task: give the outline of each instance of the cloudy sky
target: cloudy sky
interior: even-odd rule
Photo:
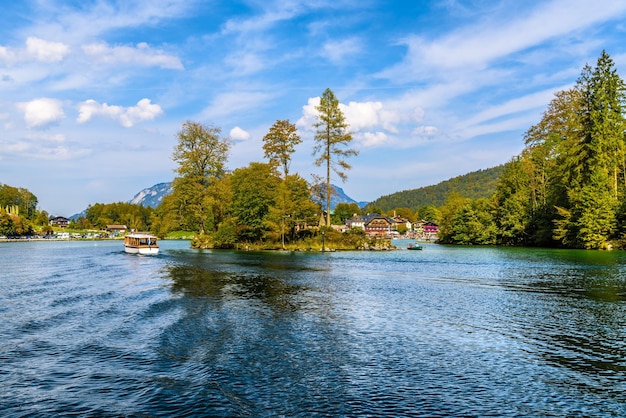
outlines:
[[[339,99],[360,155],[349,160],[353,166],[346,184],[334,179],[353,199],[369,201],[393,192],[430,185],[468,172],[503,164],[523,149],[523,133],[538,120],[555,92],[573,85],[586,62],[593,66],[604,48],[613,58],[623,79],[626,75],[626,2],[611,0],[401,0],[246,0],[242,1],[144,0],[89,0],[83,1],[29,0],[16,2],[3,0],[0,18],[0,183],[27,188],[39,198],[39,207],[54,215],[70,216],[91,204],[127,201],[145,187],[172,180],[174,167],[171,156],[181,124],[187,119],[218,127],[234,140],[228,165],[231,170],[263,159],[262,138],[276,119],[288,119],[297,125],[303,140],[293,157],[291,169],[307,179],[324,171],[314,166],[312,127],[315,103],[326,88],[331,88]]]

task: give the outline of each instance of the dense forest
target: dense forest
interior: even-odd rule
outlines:
[[[383,196],[369,203],[371,205],[380,208],[386,212],[400,207],[417,208],[424,206],[432,206],[439,207],[443,206],[446,200],[451,194],[455,193],[463,197],[474,199],[490,197],[495,193],[497,183],[505,166],[501,166],[480,170],[463,175],[455,177],[437,184],[416,189],[400,191],[389,195]]]

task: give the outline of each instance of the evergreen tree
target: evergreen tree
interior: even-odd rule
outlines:
[[[358,150],[341,148],[349,145],[352,140],[352,136],[348,130],[348,125],[345,121],[344,115],[339,107],[339,103],[334,94],[328,87],[321,96],[320,105],[315,108],[318,112],[317,121],[314,125],[316,129],[315,140],[314,155],[321,154],[315,161],[315,165],[320,166],[325,163],[326,169],[326,224],[331,225],[330,205],[331,197],[331,169],[345,182],[347,176],[345,172],[352,167],[344,160],[347,157],[358,155]]]
[[[569,150],[568,159],[573,175],[567,194],[569,215],[567,226],[569,230],[564,234],[576,247],[591,248],[605,248],[614,234],[617,222],[616,213],[618,206],[618,178],[623,165],[624,131],[625,125],[623,112],[624,92],[624,84],[615,71],[612,60],[604,50],[594,69],[585,67],[578,82],[578,87],[581,92],[581,105],[578,113],[581,123],[580,142]]]

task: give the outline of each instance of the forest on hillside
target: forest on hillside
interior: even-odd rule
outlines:
[[[505,166],[501,165],[492,168],[475,171],[467,174],[455,177],[437,184],[410,190],[406,190],[383,196],[369,203],[369,205],[377,207],[387,212],[397,208],[409,208],[416,210],[421,207],[428,206],[440,207],[444,205],[448,197],[454,193],[466,198],[475,199],[490,197],[495,193],[498,180]]]

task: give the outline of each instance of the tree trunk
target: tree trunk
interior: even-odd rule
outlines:
[[[327,226],[331,226],[330,206],[331,202],[331,194],[330,169],[331,171],[330,162],[330,137],[327,141],[327,148],[326,152],[327,158],[327,208],[326,222]]]

